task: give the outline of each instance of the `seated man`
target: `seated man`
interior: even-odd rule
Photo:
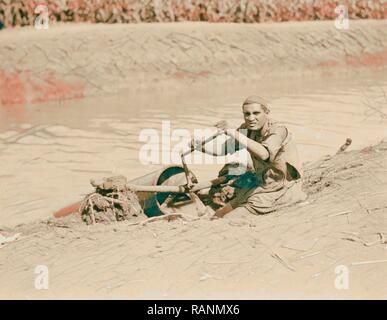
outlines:
[[[250,96],[244,102],[242,107],[244,119],[244,123],[236,130],[231,130],[226,121],[217,122],[216,126],[219,130],[229,136],[235,147],[230,149],[230,141],[226,142],[219,154],[205,146],[198,150],[212,155],[221,156],[246,148],[251,156],[254,172],[258,182],[256,186],[248,188],[237,188],[235,197],[223,207],[215,212],[214,218],[220,218],[231,212],[249,212],[255,214],[263,214],[271,212],[277,209],[307,199],[301,188],[301,179],[302,171],[296,147],[286,127],[273,121],[269,117],[269,106],[266,100],[258,96]]]

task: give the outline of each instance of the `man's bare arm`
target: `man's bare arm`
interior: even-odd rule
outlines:
[[[260,159],[265,160],[269,159],[270,155],[267,149],[261,144],[249,138],[238,130],[233,130],[229,128],[228,122],[223,120],[215,124],[219,131],[222,131],[230,137],[234,141],[239,145],[246,147],[250,154]]]
[[[230,136],[231,138],[236,140],[239,143],[245,146],[250,153],[254,156],[265,161],[268,159],[270,155],[267,149],[261,144],[249,138],[245,135],[241,133],[238,131],[230,130],[226,130],[226,134]]]
[[[224,142],[219,150],[216,144],[212,143],[201,145],[201,141],[192,140],[190,145],[196,147],[194,149],[213,156],[225,156],[234,153],[240,149],[239,146],[242,145],[254,156],[263,160],[267,160],[270,156],[268,150],[261,144],[248,137],[237,130],[233,130],[229,129],[227,121],[221,121],[215,124],[219,131],[219,133],[223,133],[229,136],[229,139]]]

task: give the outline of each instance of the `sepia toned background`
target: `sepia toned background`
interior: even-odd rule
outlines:
[[[21,232],[21,239],[0,248],[0,296],[7,298],[117,297],[130,298],[234,297],[241,298],[386,298],[385,262],[387,250],[383,238],[387,235],[386,212],[386,146],[378,143],[387,136],[387,36],[386,1],[43,1],[49,13],[48,29],[34,28],[36,1],[0,1],[0,143],[0,234]],[[158,222],[146,227],[119,225],[89,227],[71,222],[45,223],[55,210],[81,199],[92,190],[88,180],[119,174],[133,179],[161,168],[163,163],[145,165],[139,161],[140,130],[152,128],[161,131],[161,120],[169,120],[173,129],[211,128],[216,121],[227,119],[235,128],[242,122],[241,103],[250,94],[259,94],[269,99],[272,109],[271,116],[287,125],[294,137],[306,170],[305,185],[309,198],[305,204],[266,216],[230,217],[222,221]],[[50,290],[38,290],[33,286],[35,265],[46,265],[50,271]],[[349,266],[351,286],[349,290],[339,290],[334,286],[337,265]],[[188,165],[202,181],[214,177],[222,165]],[[337,29],[335,8],[340,4],[348,8],[349,28]],[[354,141],[346,154],[331,158],[347,138]]]

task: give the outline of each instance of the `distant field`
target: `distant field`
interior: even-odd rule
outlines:
[[[322,0],[195,0],[48,0],[44,1],[32,0],[0,0],[0,27],[7,27],[33,25],[38,13],[34,12],[37,4],[46,4],[50,21],[67,22],[116,23],[162,22],[196,21],[250,23],[317,20],[329,20],[336,19],[338,15],[334,9],[340,4],[344,4],[348,10],[349,19],[387,19],[387,0],[344,0],[340,1]]]

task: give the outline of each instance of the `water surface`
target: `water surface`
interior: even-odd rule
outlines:
[[[88,179],[120,174],[134,178],[161,168],[162,164],[144,165],[139,160],[139,151],[144,144],[138,138],[143,129],[156,129],[161,134],[161,121],[170,121],[171,130],[186,129],[192,133],[194,129],[209,128],[217,121],[226,119],[236,128],[242,121],[241,104],[247,95],[259,94],[268,98],[272,104],[271,116],[287,125],[296,140],[303,161],[313,161],[326,154],[333,154],[349,136],[353,141],[351,148],[361,148],[378,142],[387,135],[387,78],[382,72],[345,78],[305,79],[298,81],[255,81],[233,84],[229,86],[194,86],[182,90],[140,92],[136,95],[124,94],[79,100],[63,101],[42,105],[14,106],[0,106],[0,159],[2,165],[0,171],[1,190],[0,197],[0,225],[10,225],[45,217],[55,210],[78,199],[91,190]],[[220,165],[189,165],[201,180],[213,177]]]

